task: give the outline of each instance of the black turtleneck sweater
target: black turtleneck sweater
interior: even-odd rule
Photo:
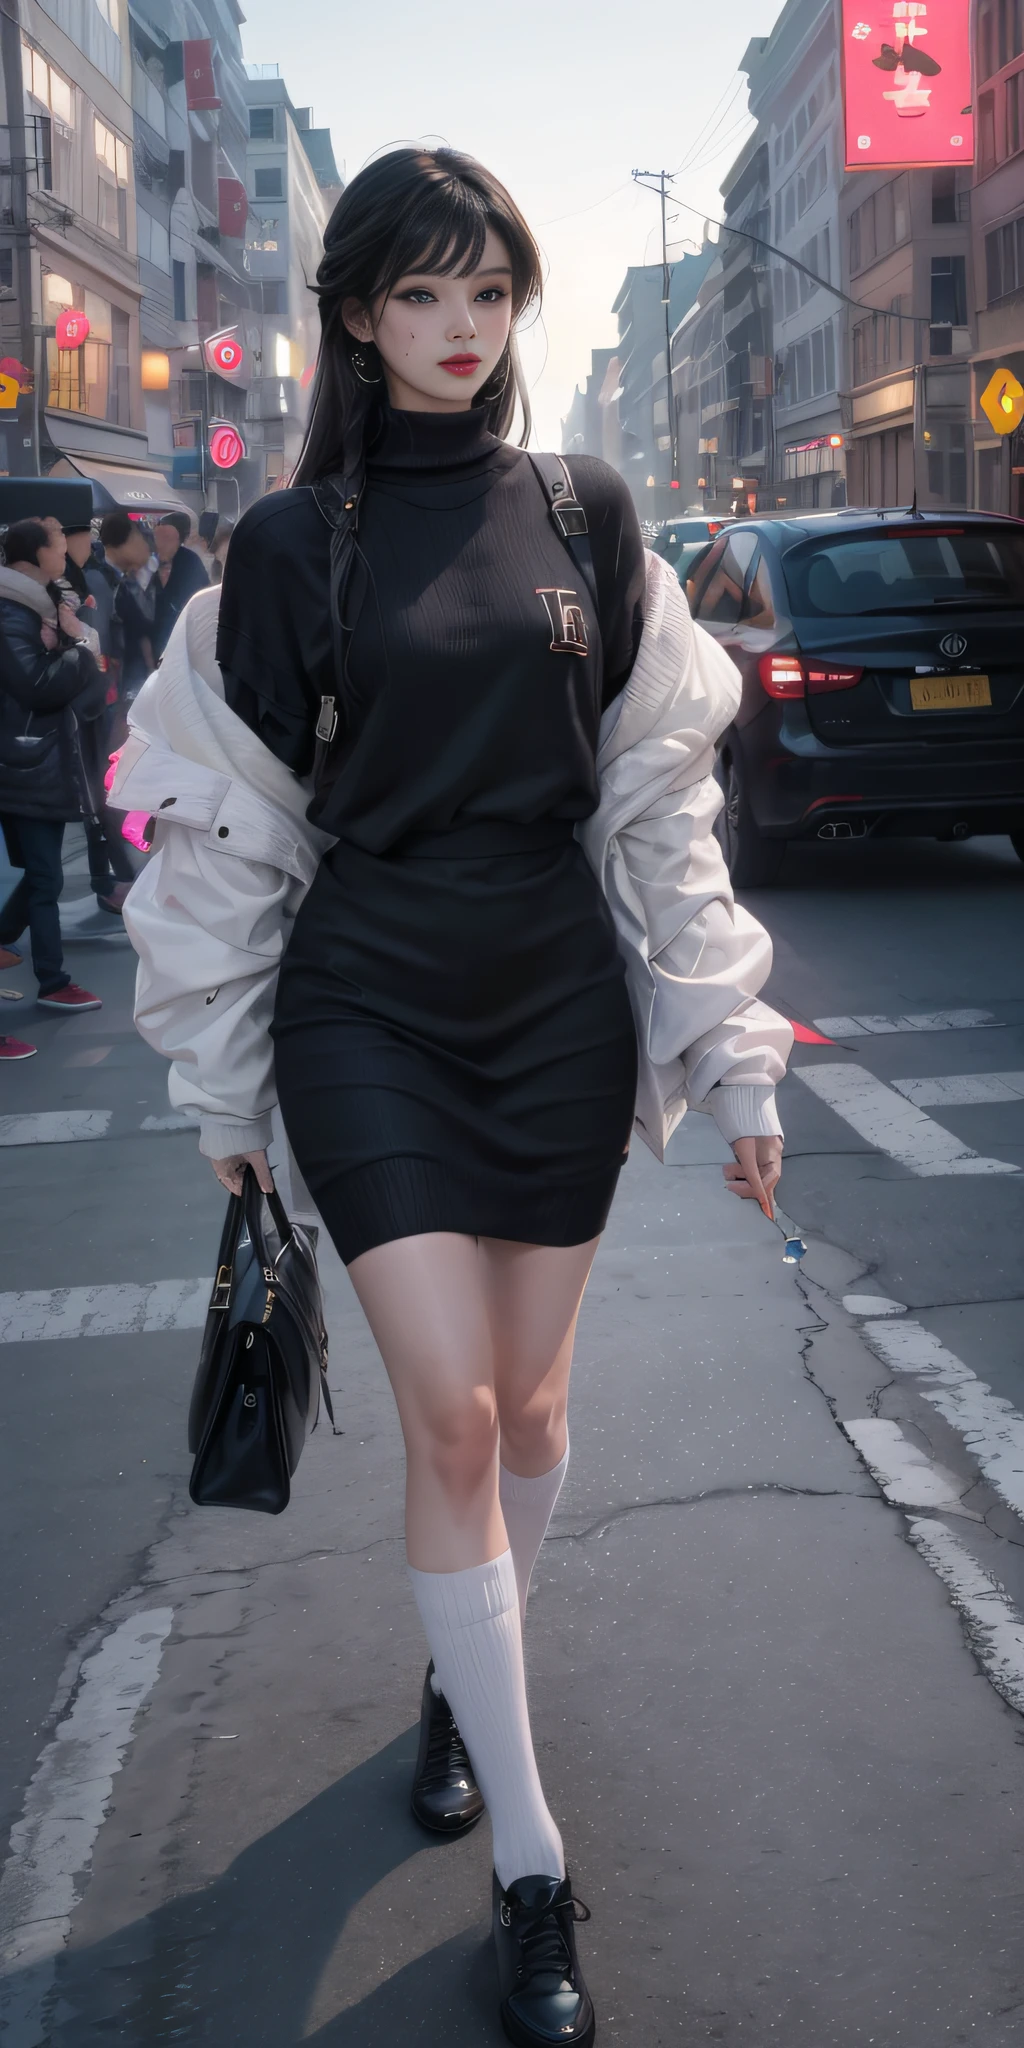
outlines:
[[[325,829],[376,854],[391,852],[406,836],[487,819],[529,824],[545,818],[581,820],[597,806],[595,756],[600,712],[622,688],[635,658],[643,620],[644,562],[638,520],[624,481],[602,461],[573,457],[570,472],[588,520],[600,605],[597,619],[572,558],[554,530],[543,491],[526,456],[488,433],[480,409],[454,415],[388,411],[368,461],[355,564],[342,610],[350,648],[341,723],[310,817]],[[283,761],[301,775],[310,771],[321,696],[337,696],[329,617],[330,530],[308,486],[272,494],[248,510],[233,536],[224,575],[217,652],[230,705]],[[542,591],[560,591],[584,609],[587,655],[552,651],[551,602]]]

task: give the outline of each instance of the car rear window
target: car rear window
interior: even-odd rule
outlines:
[[[976,607],[987,602],[1024,606],[1024,529],[951,528],[939,530],[869,530],[794,548],[785,554],[782,565],[795,616],[826,617],[892,612],[910,613],[934,607],[954,607],[958,601]]]

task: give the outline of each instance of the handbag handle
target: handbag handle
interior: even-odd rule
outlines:
[[[254,1170],[250,1164],[244,1170],[241,1204],[254,1243],[260,1242],[260,1202],[265,1200],[281,1241],[282,1250],[293,1237],[292,1225],[276,1187],[269,1192],[260,1189]]]

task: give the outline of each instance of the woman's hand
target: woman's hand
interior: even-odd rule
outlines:
[[[58,646],[58,636],[55,628],[47,622],[42,622],[40,632],[43,648],[47,651],[54,651]]]
[[[755,1138],[742,1138],[732,1142],[736,1163],[724,1165],[723,1172],[729,1190],[742,1198],[756,1199],[767,1219],[773,1220],[774,1212],[772,1196],[781,1176],[783,1148],[783,1139],[777,1136],[763,1136]]]
[[[61,628],[67,637],[80,641],[86,638],[86,630],[78,620],[77,611],[66,603],[61,603],[58,609],[58,620]]]
[[[210,1162],[219,1181],[233,1195],[241,1195],[245,1167],[250,1164],[255,1172],[258,1184],[263,1192],[270,1193],[275,1187],[265,1151],[260,1150],[239,1155],[233,1155]]]

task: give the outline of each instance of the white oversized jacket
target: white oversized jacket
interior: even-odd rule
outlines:
[[[271,1021],[278,972],[297,910],[331,839],[306,821],[312,788],[283,765],[227,706],[214,656],[219,590],[194,596],[174,629],[162,663],[135,700],[111,795],[115,807],[154,814],[153,856],[130,890],[123,917],[138,957],[135,1019],[143,1038],[170,1061],[171,1104],[200,1112],[200,1148],[213,1159],[267,1146],[275,1097]],[[625,961],[639,1048],[637,1128],[659,1158],[687,1107],[711,1110],[725,1138],[779,1132],[773,1096],[792,1042],[791,1026],[756,997],[771,967],[771,941],[758,923],[736,904],[712,825],[722,800],[712,775],[716,743],[739,705],[740,677],[723,650],[692,621],[675,575],[660,559],[648,555],[647,612],[639,653],[629,680],[602,720],[598,755],[600,807],[577,831],[609,903]]]

